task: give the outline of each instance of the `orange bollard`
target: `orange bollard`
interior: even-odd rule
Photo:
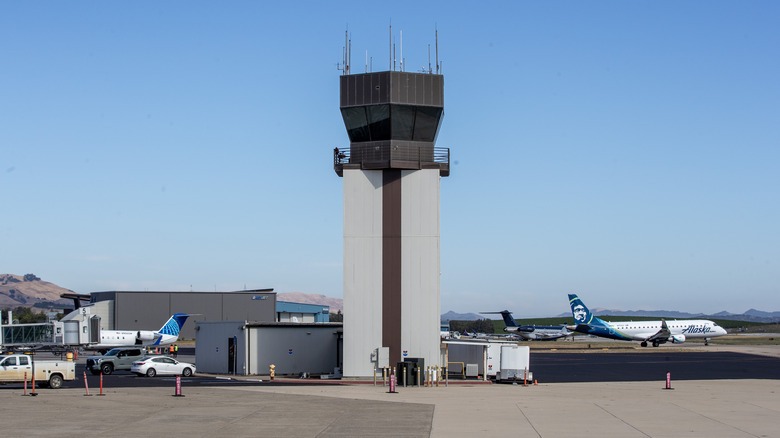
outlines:
[[[100,385],[100,391],[98,395],[99,396],[103,396],[106,394],[103,394],[103,374],[101,371],[100,377],[100,381],[99,379]]]
[[[85,387],[86,393],[83,395],[86,396],[90,396],[89,392],[87,379],[86,372],[84,372],[83,377],[84,377]]]

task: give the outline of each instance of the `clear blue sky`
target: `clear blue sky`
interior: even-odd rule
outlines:
[[[346,27],[351,33],[353,73],[364,71],[367,50],[375,71],[388,70],[388,26],[391,22],[398,51],[401,31],[408,72],[426,68],[436,26],[445,81],[445,116],[436,145],[451,148],[452,174],[441,182],[442,311],[472,312],[508,309],[520,316],[545,316],[568,312],[567,293],[577,292],[589,306],[625,309],[668,309],[696,312],[780,310],[780,3],[769,1],[432,2],[348,3],[184,2],[3,2],[0,12],[0,273],[31,274],[82,293],[106,290],[233,290],[272,287],[277,291],[342,295],[342,181],[332,169],[332,149],[349,145],[338,108],[338,76]]]

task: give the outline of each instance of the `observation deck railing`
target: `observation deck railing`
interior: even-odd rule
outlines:
[[[402,169],[416,169],[435,168],[440,170],[440,176],[449,176],[450,166],[450,152],[449,148],[413,145],[355,145],[342,149],[338,148],[334,149],[334,170],[339,176],[343,176],[343,168],[353,168],[367,170],[374,170],[395,168]]]

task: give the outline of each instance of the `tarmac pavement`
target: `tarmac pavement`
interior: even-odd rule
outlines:
[[[573,383],[529,385],[451,385],[447,387],[398,388],[398,393],[390,394],[387,387],[362,384],[342,385],[235,386],[182,388],[183,397],[173,397],[173,388],[119,388],[107,391],[105,396],[84,396],[84,391],[75,389],[39,390],[38,397],[22,396],[21,389],[0,389],[3,435],[50,436],[72,437],[90,435],[137,436],[141,434],[198,437],[228,436],[267,437],[441,437],[488,436],[492,434],[545,437],[581,436],[591,434],[603,437],[779,437],[777,417],[780,412],[780,380],[718,381],[672,381],[673,390],[663,389],[665,382]]]
[[[249,386],[182,386],[183,397],[173,397],[173,387],[124,387],[107,389],[104,396],[85,396],[83,389],[39,389],[37,397],[25,396],[18,386],[0,387],[0,425],[4,435],[78,437],[108,434],[115,436],[171,436],[204,437],[222,436],[255,437],[446,437],[500,436],[557,437],[593,435],[603,437],[780,437],[780,380],[764,379],[672,381],[673,390],[665,390],[665,381],[589,383],[545,383],[537,385],[477,384],[462,383],[430,388],[418,387],[398,388],[396,394],[390,394],[387,387],[365,384],[304,383],[291,378],[288,385],[274,386],[259,383]],[[777,357],[778,348],[757,347],[765,354]]]

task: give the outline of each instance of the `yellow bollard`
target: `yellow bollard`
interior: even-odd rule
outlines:
[[[272,364],[269,366],[269,370],[270,380],[274,380],[275,374],[275,366],[276,365]]]

